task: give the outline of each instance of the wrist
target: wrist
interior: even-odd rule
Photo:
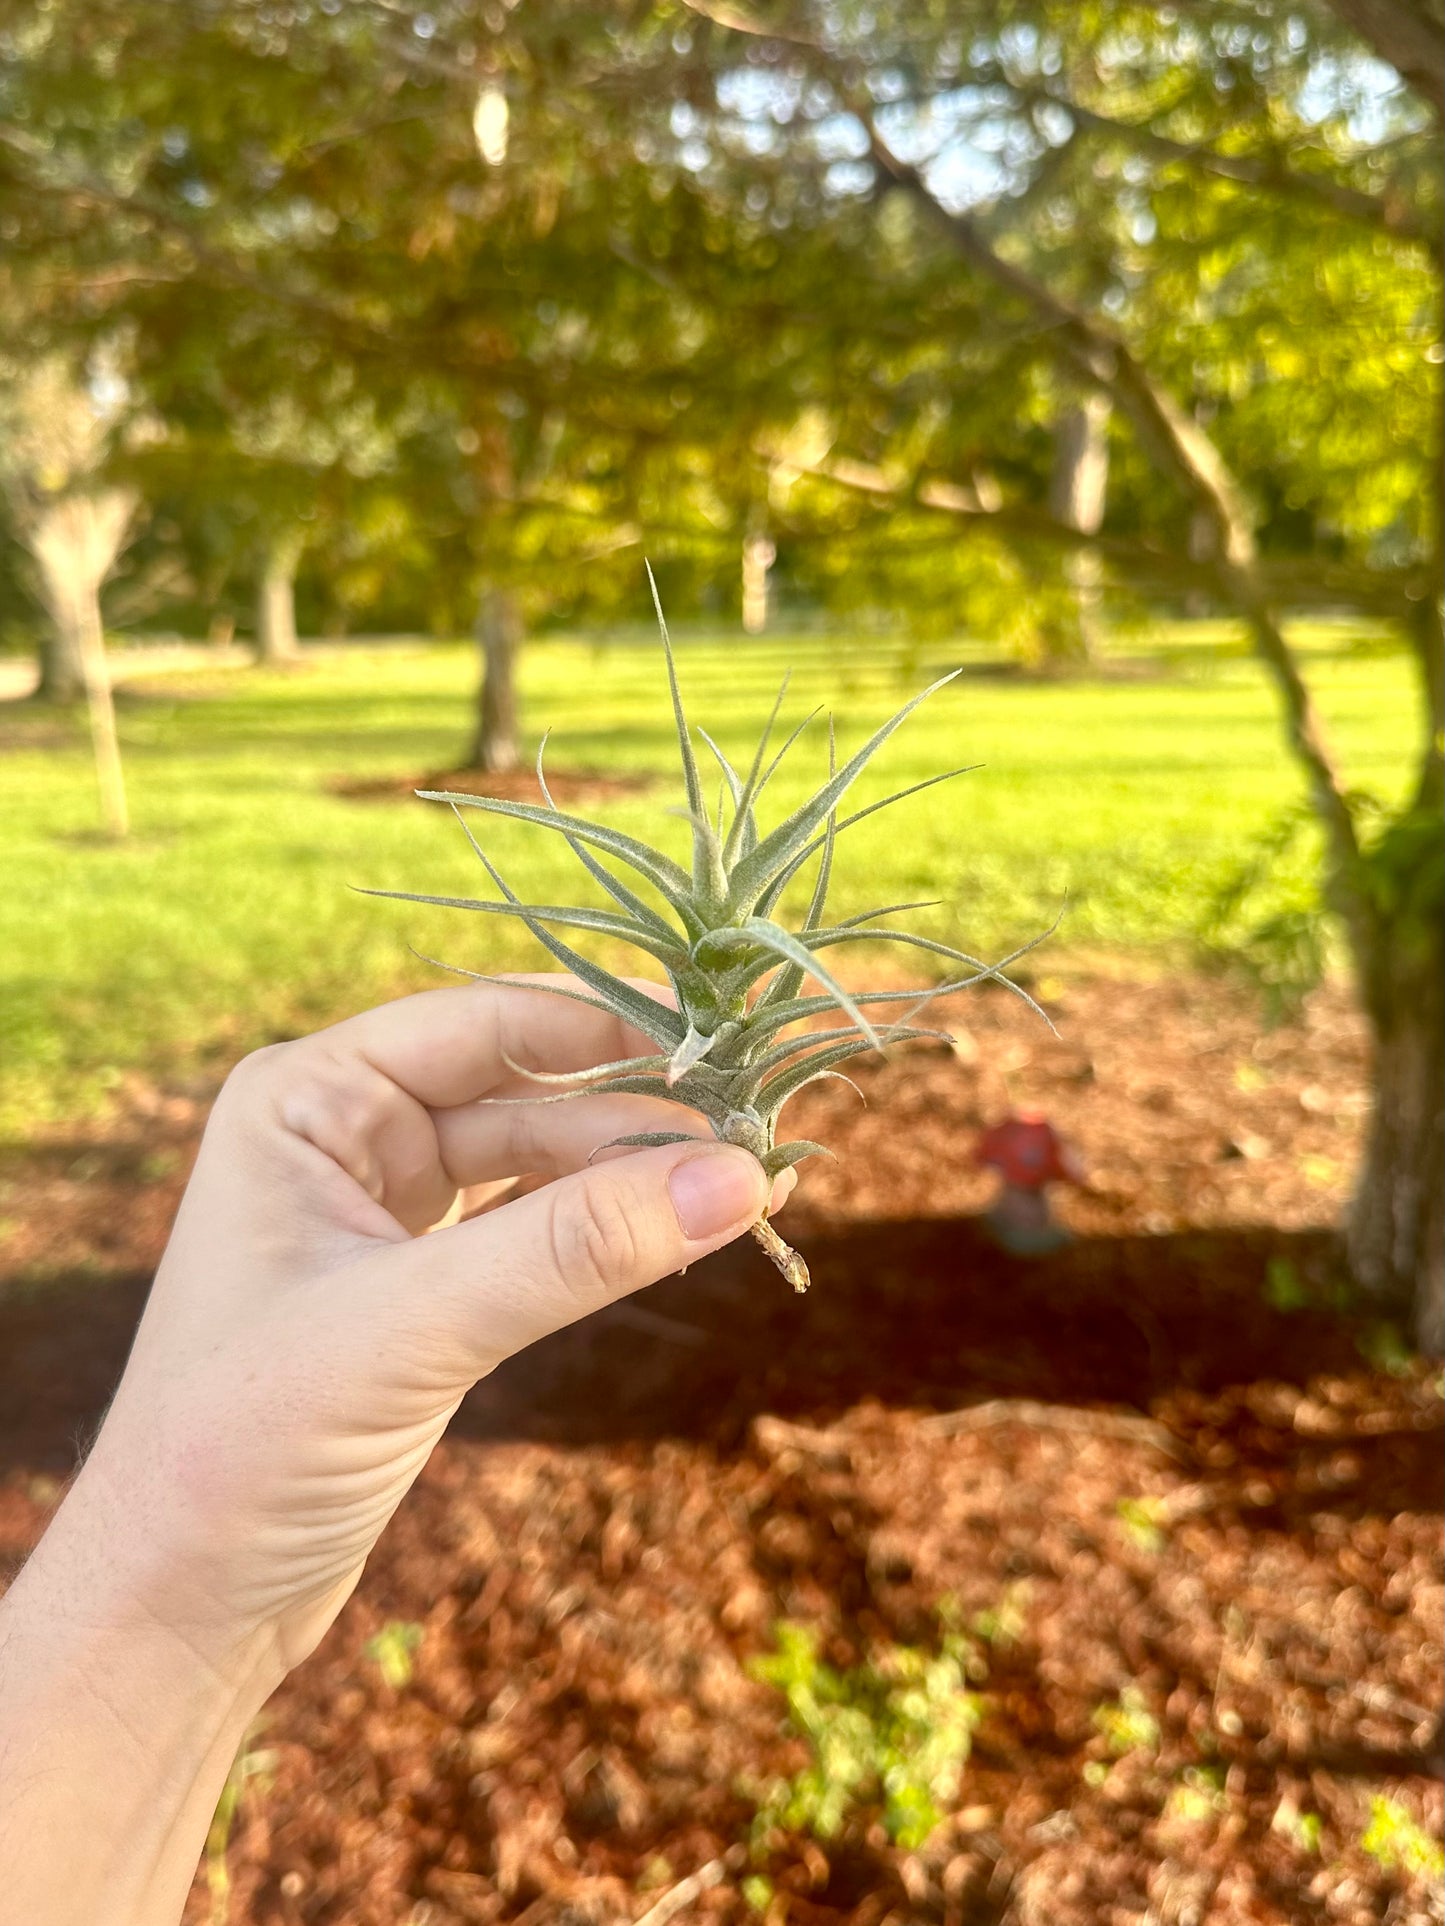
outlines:
[[[188,1518],[174,1500],[174,1480],[150,1490],[142,1469],[130,1466],[103,1433],[16,1584],[26,1586],[20,1601],[42,1586],[56,1637],[86,1650],[114,1643],[148,1658],[182,1684],[194,1686],[206,1681],[219,1692],[270,1694],[287,1671],[273,1629],[262,1619],[247,1615],[215,1580],[221,1568],[206,1521]]]
[[[197,1639],[191,1626],[158,1608],[161,1580],[155,1543],[96,1513],[97,1487],[81,1476],[34,1555],[0,1603],[0,1861],[7,1869],[7,1909],[53,1926],[145,1926],[179,1918],[221,1787],[244,1733],[281,1675],[272,1636],[259,1630]]]

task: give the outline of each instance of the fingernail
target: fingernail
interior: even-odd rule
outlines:
[[[668,1188],[681,1229],[690,1240],[703,1241],[750,1220],[762,1209],[763,1176],[757,1161],[744,1151],[720,1148],[692,1156],[675,1166],[668,1177]]]

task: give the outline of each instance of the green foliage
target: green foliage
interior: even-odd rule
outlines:
[[[1363,840],[1362,863],[1368,896],[1377,917],[1390,934],[1391,942],[1405,951],[1422,951],[1445,918],[1445,837],[1441,831],[1439,795],[1428,797],[1392,816],[1377,799],[1370,798],[1361,809],[1374,833]]]
[[[1111,1757],[1120,1758],[1137,1751],[1153,1754],[1157,1751],[1160,1739],[1160,1725],[1139,1688],[1131,1685],[1124,1688],[1118,1699],[1098,1705],[1092,1716],[1092,1722]]]
[[[775,1781],[760,1800],[752,1834],[755,1852],[764,1851],[776,1833],[809,1833],[823,1842],[836,1838],[857,1810],[878,1809],[889,1839],[909,1850],[924,1844],[955,1797],[979,1715],[977,1696],[967,1689],[971,1647],[956,1634],[945,1634],[934,1656],[912,1647],[885,1647],[868,1663],[840,1673],[819,1658],[817,1633],[804,1626],[782,1622],[776,1629],[777,1653],[751,1662],[750,1673],[785,1694],[789,1728],[808,1745],[810,1762],[790,1780]]]
[[[1320,1813],[1310,1811],[1302,1811],[1292,1798],[1281,1799],[1271,1821],[1271,1830],[1287,1838],[1305,1853],[1317,1856],[1321,1850],[1323,1823]]]
[[[1225,1771],[1220,1766],[1192,1767],[1185,1768],[1179,1784],[1173,1788],[1164,1808],[1164,1818],[1188,1825],[1206,1822],[1227,1810],[1227,1802],[1224,1789]]]
[[[1275,1023],[1296,1012],[1306,994],[1320,982],[1331,960],[1331,932],[1318,878],[1318,829],[1309,806],[1295,803],[1246,844],[1243,855],[1219,884],[1199,929],[1199,951],[1206,962],[1243,971],[1262,992],[1267,1017]],[[1303,864],[1294,860],[1304,847],[1312,859]],[[1281,879],[1288,878],[1288,893],[1282,901]]]
[[[1370,1820],[1360,1840],[1361,1848],[1387,1871],[1402,1869],[1416,1877],[1437,1879],[1445,1874],[1445,1852],[1438,1839],[1424,1829],[1400,1802],[1384,1796],[1375,1796],[1371,1802]]]
[[[1286,1314],[1300,1311],[1309,1307],[1313,1301],[1312,1293],[1295,1266],[1287,1259],[1276,1256],[1270,1258],[1266,1268],[1265,1297],[1271,1308]]]
[[[424,1628],[417,1622],[390,1620],[363,1645],[364,1656],[376,1665],[385,1683],[394,1691],[404,1690],[414,1675],[415,1657],[423,1642]]]
[[[230,1916],[231,1883],[227,1858],[230,1840],[243,1798],[249,1793],[265,1795],[270,1789],[279,1755],[273,1748],[258,1747],[255,1742],[267,1721],[258,1718],[248,1730],[230,1768],[208,1830],[204,1848],[204,1867],[211,1907],[211,1926],[225,1926]]]
[[[1358,1304],[1358,1290],[1346,1272],[1333,1268],[1321,1279],[1305,1277],[1290,1259],[1274,1255],[1267,1264],[1264,1288],[1265,1301],[1274,1309],[1286,1315],[1308,1312],[1348,1315]]]
[[[1116,1503],[1115,1510],[1121,1526],[1129,1540],[1137,1549],[1152,1555],[1161,1551],[1166,1543],[1169,1514],[1167,1502],[1163,1498],[1123,1498]]]
[[[1387,1319],[1371,1320],[1356,1337],[1356,1347],[1361,1357],[1376,1369],[1393,1376],[1402,1377],[1411,1374],[1416,1354],[1398,1325]]]
[[[1112,330],[1209,433],[1247,491],[1265,553],[1314,596],[1321,565],[1357,594],[1389,593],[1429,549],[1439,186],[1427,115],[1329,12],[1265,0],[1168,12],[1127,1],[837,5],[828,16],[829,61],[802,36],[771,42],[667,3],[615,14],[560,0],[491,16],[460,0],[272,11],[234,0],[57,0],[16,23],[0,66],[0,201],[8,258],[4,336],[126,337],[136,393],[165,429],[142,468],[159,512],[139,551],[158,588],[189,608],[227,599],[271,517],[304,518],[329,600],[381,623],[453,623],[482,575],[504,574],[541,608],[611,614],[628,588],[605,554],[642,527],[668,544],[669,596],[699,595],[760,510],[780,537],[780,572],[808,599],[854,611],[906,606],[924,632],[966,624],[1026,651],[1067,587],[1046,514],[1054,434],[1079,385],[1059,334],[964,264],[913,195],[887,187],[852,108],[860,98],[1017,267]],[[1178,588],[1191,504],[1159,481],[1132,425],[1115,411],[1108,530],[1135,547],[1110,589]],[[981,512],[962,522],[921,506],[915,483],[941,478],[978,494]],[[896,489],[890,499],[817,471],[825,457],[863,465]],[[474,118],[484,92],[505,107],[504,139],[480,142]]]
[[[765,1915],[773,1898],[775,1889],[772,1881],[763,1874],[750,1874],[742,1880],[740,1889],[745,1902],[751,1912]]]
[[[1335,879],[1321,870],[1319,826],[1309,805],[1297,802],[1246,844],[1242,857],[1220,884],[1199,927],[1200,950],[1206,961],[1246,972],[1263,992],[1267,1016],[1276,1021],[1295,1012],[1306,994],[1322,979],[1338,952],[1330,911],[1340,883],[1357,884],[1374,918],[1400,956],[1426,949],[1445,915],[1445,840],[1434,800],[1407,806],[1394,813],[1379,796],[1358,790],[1347,797],[1361,848],[1352,875]]]
[[[973,1614],[968,1621],[968,1632],[983,1644],[1006,1651],[1022,1639],[1027,1623],[1027,1608],[1032,1590],[1029,1579],[1021,1579],[1008,1584],[995,1605]],[[946,1629],[955,1630],[957,1626],[956,1609],[949,1600],[941,1604],[939,1616]]]

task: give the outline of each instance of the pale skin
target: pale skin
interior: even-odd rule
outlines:
[[[590,1156],[615,1136],[678,1127],[679,1109],[650,1098],[586,1095],[558,1104],[486,1102],[535,1093],[510,1064],[557,1073],[619,1058],[648,1047],[613,1016],[522,982],[434,990],[246,1058],[218,1097],[124,1376],[94,1445],[38,1548],[0,1603],[0,1855],[6,1916],[54,1926],[173,1926],[180,1917],[214,1807],[240,1740],[270,1693],[314,1650],[356,1585],[368,1555],[468,1389],[510,1354],[731,1241],[780,1198],[749,1154],[711,1141]],[[519,1175],[550,1180],[464,1222],[450,1219]]]

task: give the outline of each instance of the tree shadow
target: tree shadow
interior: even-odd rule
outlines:
[[[799,1226],[790,1233],[805,1251],[815,1280],[808,1297],[793,1296],[748,1242],[544,1342],[501,1368],[468,1398],[454,1425],[460,1435],[545,1437],[570,1443],[705,1437],[724,1450],[737,1448],[754,1417],[766,1413],[823,1425],[866,1398],[897,1408],[943,1411],[998,1396],[1144,1408],[1172,1389],[1210,1390],[1262,1377],[1299,1383],[1324,1370],[1359,1370],[1353,1327],[1342,1318],[1281,1314],[1265,1298],[1270,1259],[1286,1258],[1304,1274],[1334,1261],[1330,1234],[1243,1230],[1082,1239],[1046,1257],[1020,1261],[999,1250],[977,1217]]]
[[[737,1451],[762,1413],[824,1426],[864,1399],[901,1410],[944,1411],[998,1397],[1145,1409],[1165,1395],[1271,1379],[1299,1385],[1322,1372],[1359,1372],[1354,1326],[1337,1316],[1279,1313],[1265,1299],[1269,1261],[1285,1257],[1302,1273],[1334,1262],[1329,1234],[1244,1230],[1083,1239],[1042,1259],[1016,1260],[998,1250],[977,1218],[922,1218],[839,1226],[798,1222],[791,1231],[812,1265],[813,1291],[796,1298],[748,1241],[544,1341],[502,1366],[468,1396],[451,1425],[454,1438],[528,1439],[572,1446],[681,1439],[705,1442],[724,1455]],[[50,1277],[0,1294],[0,1478],[16,1467],[66,1473],[100,1418],[124,1363],[149,1282],[137,1274],[102,1283],[84,1275]],[[1311,1506],[1375,1508],[1384,1496],[1417,1498],[1439,1487],[1437,1439],[1428,1434],[1354,1444],[1363,1472],[1341,1491],[1312,1494]],[[1288,1435],[1289,1454],[1330,1453],[1338,1444]],[[1267,1507],[1257,1521],[1262,1529],[1291,1522]]]

